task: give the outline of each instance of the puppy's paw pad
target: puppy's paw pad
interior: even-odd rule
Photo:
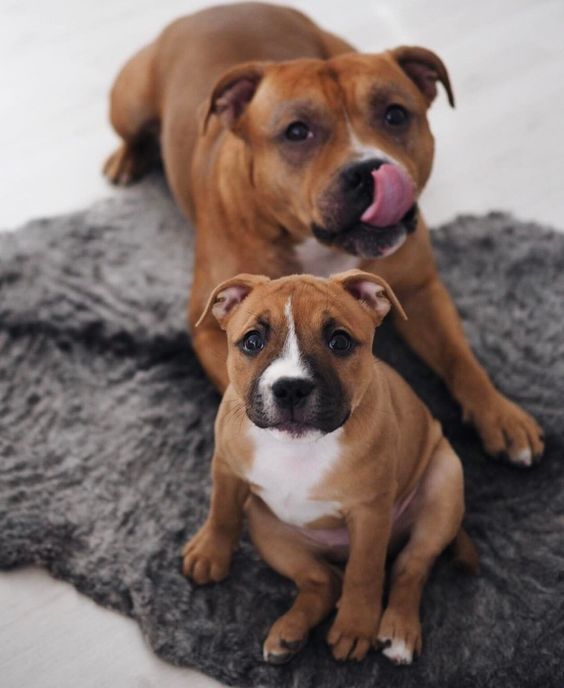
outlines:
[[[413,652],[402,639],[384,639],[382,638],[378,640],[384,644],[383,654],[396,665],[408,665],[412,663],[413,659]]]

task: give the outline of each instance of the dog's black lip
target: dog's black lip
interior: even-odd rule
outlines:
[[[377,228],[359,220],[338,231],[330,231],[314,223],[311,228],[314,236],[323,244],[338,247],[350,254],[366,258],[379,258],[386,249],[397,242],[402,234],[408,235],[414,232],[417,226],[418,210],[417,202],[412,206],[397,224],[387,227]],[[361,242],[358,236],[360,230],[366,232],[366,242]],[[357,248],[359,243],[364,243],[365,250],[359,252]]]

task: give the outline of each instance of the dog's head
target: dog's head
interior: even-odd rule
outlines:
[[[434,143],[427,119],[427,110],[437,94],[436,82],[442,82],[452,106],[454,101],[447,71],[440,58],[430,51],[420,47],[401,47],[374,56],[351,53],[325,61],[302,59],[285,63],[250,63],[236,66],[225,74],[216,85],[204,109],[203,122],[204,131],[214,116],[245,143],[249,162],[248,174],[261,209],[269,213],[274,221],[299,240],[306,238],[311,231],[321,242],[363,257],[380,257],[392,253],[416,227],[417,199],[429,177],[433,159]]]
[[[304,276],[291,276],[271,281],[267,277],[241,274],[219,285],[212,294],[200,321],[213,314],[228,336],[228,367],[230,383],[244,404],[249,419],[255,424],[285,438],[314,439],[343,425],[361,401],[375,373],[372,345],[375,331],[393,304],[401,316],[405,315],[390,287],[378,276],[355,269],[326,279]]]

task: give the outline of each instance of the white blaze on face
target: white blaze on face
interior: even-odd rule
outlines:
[[[401,163],[393,157],[376,146],[364,144],[359,138],[354,130],[348,114],[344,113],[347,125],[352,156],[356,161],[361,162],[373,159],[377,159],[387,163],[395,164],[405,169]]]
[[[384,162],[397,162],[377,147],[364,144],[358,137],[347,116],[347,124],[352,155],[353,155],[354,159],[361,162],[367,160],[374,159],[378,159]]]
[[[287,326],[287,335],[280,356],[273,361],[263,372],[259,383],[259,387],[264,396],[265,400],[271,401],[271,389],[273,384],[278,380],[282,378],[292,378],[311,379],[311,376],[303,360],[298,341],[292,309],[291,296],[286,303],[284,310]]]

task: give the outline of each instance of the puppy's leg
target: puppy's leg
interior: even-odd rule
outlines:
[[[154,44],[145,47],[126,63],[116,79],[110,95],[110,120],[115,130],[123,140],[122,144],[107,160],[103,169],[105,175],[113,184],[128,185],[138,179],[160,163],[159,130],[153,79],[153,62]]]
[[[443,439],[434,454],[414,500],[405,516],[413,522],[408,542],[398,556],[392,568],[391,586],[388,605],[382,617],[377,640],[384,645],[383,653],[395,664],[410,664],[414,653],[420,654],[422,645],[419,609],[423,588],[434,561],[439,555],[454,539],[459,531],[464,509],[462,468],[459,460],[447,440]]]
[[[247,512],[251,537],[255,546],[262,557],[272,568],[282,575],[293,580],[298,588],[298,593],[291,608],[273,624],[263,646],[263,654],[265,661],[276,664],[286,662],[303,647],[307,640],[310,630],[319,623],[333,610],[340,593],[340,575],[332,567],[312,550],[302,538],[282,523],[256,498],[252,497],[247,504]]]
[[[228,575],[232,555],[238,544],[243,524],[243,506],[248,494],[248,485],[234,475],[229,466],[215,453],[212,464],[212,472],[213,488],[210,509],[207,519],[200,529],[185,545],[182,553],[183,559],[183,573],[199,585],[220,581]]]

